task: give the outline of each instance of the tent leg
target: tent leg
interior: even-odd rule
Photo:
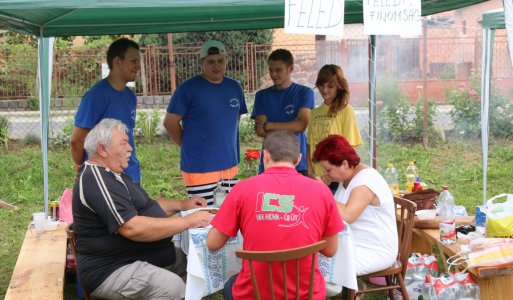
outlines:
[[[43,184],[44,206],[44,211],[47,216],[49,207],[48,202],[48,144],[49,122],[50,93],[51,89],[51,78],[53,63],[53,49],[54,37],[46,37],[40,36],[38,40],[38,60],[39,94],[41,129],[41,140],[43,171]]]

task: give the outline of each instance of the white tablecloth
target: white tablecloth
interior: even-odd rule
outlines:
[[[180,240],[180,244],[182,248],[187,255],[188,262],[187,267],[187,279],[185,297],[186,300],[198,300],[206,296],[214,293],[220,290],[224,287],[224,283],[233,275],[238,273],[242,267],[240,259],[236,258],[235,251],[241,249],[243,240],[240,233],[234,238],[230,238],[225,246],[219,250],[212,252],[207,249],[206,244],[206,240],[209,228],[197,228],[190,229],[176,236],[175,240]],[[339,247],[335,256],[331,259],[319,254],[319,266],[327,285],[344,286],[353,289],[357,289],[356,276],[353,258],[354,246],[351,231],[348,225],[345,223],[345,229],[339,233]]]
[[[345,227],[343,231],[339,233],[339,246],[336,255],[330,258],[326,257],[319,253],[319,266],[322,274],[323,274],[328,290],[328,296],[333,296],[341,292],[341,287],[344,286],[350,289],[358,290],[357,281],[354,263],[354,244],[351,230],[348,224],[344,222]]]

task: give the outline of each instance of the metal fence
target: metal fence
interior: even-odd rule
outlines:
[[[271,83],[267,73],[267,57],[271,50],[278,48],[286,48],[292,51],[296,61],[294,80],[310,86],[314,85],[317,70],[326,63],[333,63],[341,65],[349,81],[353,84],[368,83],[368,42],[364,39],[347,39],[338,41],[314,41],[298,45],[293,42],[286,44],[262,45],[247,43],[241,56],[228,52],[227,75],[239,80],[245,91],[251,93]],[[161,47],[151,45],[141,49],[141,72],[136,80],[135,93],[140,96],[171,95],[179,83],[200,72],[199,59],[200,45]],[[467,80],[473,71],[478,71],[481,63],[482,43],[480,38],[439,38],[433,37],[426,40],[428,55],[427,78],[432,81]],[[55,53],[51,99],[71,99],[79,97],[92,85],[101,78],[105,50],[57,49]],[[416,81],[422,79],[423,39],[419,38],[404,39],[385,37],[378,39],[378,76],[391,76],[400,80]],[[9,100],[37,98],[37,51],[0,51],[0,100]],[[502,36],[498,36],[494,51],[493,73],[495,78],[512,78],[512,71],[506,39]],[[63,104],[63,109],[69,109],[76,105],[76,101],[70,101]],[[0,109],[22,109],[23,107],[0,107]]]
[[[313,88],[318,70],[325,64],[337,64],[342,67],[350,84],[351,104],[361,110],[362,131],[367,125],[369,84],[368,79],[369,60],[368,53],[369,45],[367,37],[363,33],[363,25],[345,29],[347,38],[339,39],[308,35],[275,34],[273,45],[246,43],[241,51],[233,52],[227,44],[228,54],[227,75],[238,80],[247,94],[250,103],[254,92],[272,84],[267,71],[267,58],[270,52],[278,48],[287,48],[294,54],[295,62],[293,80]],[[381,36],[377,39],[377,60],[378,90],[386,78],[393,78],[412,104],[421,96],[420,87],[426,84],[428,98],[440,104],[445,104],[445,91],[467,82],[473,74],[480,76],[482,41],[479,31],[462,36],[451,32],[456,28],[444,28],[446,34],[440,34],[439,27],[434,26],[428,35],[412,38]],[[200,73],[199,54],[201,43],[193,43],[185,45],[149,46],[141,48],[141,70],[136,80],[134,89],[139,99],[140,109],[159,109],[162,113],[177,85],[190,77]],[[37,51],[0,51],[0,116],[7,117],[12,124],[11,138],[22,138],[28,134],[39,135],[37,79]],[[73,49],[55,49],[51,97],[51,128],[53,135],[57,135],[71,120],[83,93],[102,77],[102,67],[105,63],[106,49],[89,50]],[[507,94],[513,85],[513,74],[505,30],[496,30],[492,73],[493,83]],[[317,104],[321,101],[320,95],[316,94]],[[451,119],[445,115],[444,120]]]

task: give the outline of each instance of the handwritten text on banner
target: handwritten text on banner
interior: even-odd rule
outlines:
[[[343,35],[344,17],[344,0],[285,0],[285,18],[284,31],[287,33],[311,34],[326,35]]]
[[[421,0],[363,0],[364,6],[364,33],[370,35],[401,35],[405,36],[412,35],[421,35]]]

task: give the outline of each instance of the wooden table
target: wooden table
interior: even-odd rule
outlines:
[[[470,268],[466,270],[471,273],[478,283],[480,288],[480,296],[482,300],[491,300],[510,299],[511,295],[513,295],[513,268],[509,267],[502,268]],[[412,252],[427,253],[432,253],[432,246],[437,246],[440,250],[441,254],[445,255],[446,257],[455,255],[459,249],[459,245],[458,243],[451,245],[443,245],[439,239],[439,229],[424,229],[414,228],[412,242]]]
[[[35,299],[44,299],[59,300],[63,299],[65,269],[66,263],[66,248],[67,236],[65,230],[66,224],[60,223],[57,229],[38,234],[32,229],[27,230],[6,294],[5,300],[15,300],[22,299],[26,300]]]

